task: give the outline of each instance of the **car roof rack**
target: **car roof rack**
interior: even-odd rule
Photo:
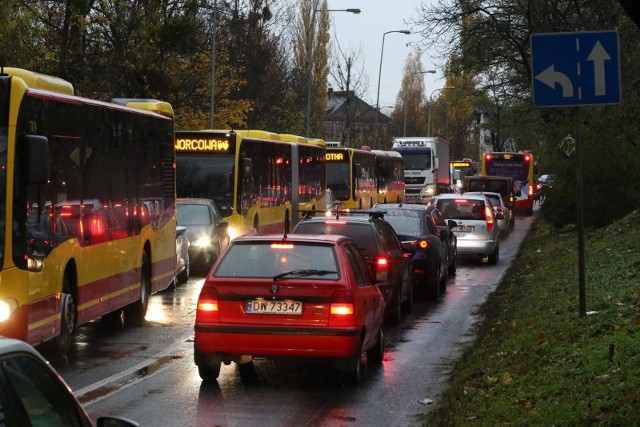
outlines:
[[[384,219],[384,215],[386,214],[386,211],[380,210],[353,210],[348,213],[355,214],[368,214],[371,220],[372,219]]]
[[[324,214],[326,213],[326,211],[320,210],[302,210],[304,211],[300,211],[301,217],[302,215],[301,220],[306,220],[316,216],[315,214],[319,213]]]

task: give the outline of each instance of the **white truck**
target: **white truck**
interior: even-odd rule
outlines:
[[[449,152],[449,143],[444,139],[437,137],[398,137],[393,140],[392,150],[399,152],[402,156],[404,161],[405,191],[405,202],[410,203],[425,203],[432,197],[442,193],[452,192],[451,180],[449,164],[450,159]]]

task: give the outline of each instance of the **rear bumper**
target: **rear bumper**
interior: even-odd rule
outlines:
[[[488,256],[494,252],[498,241],[488,240],[466,240],[458,238],[457,243],[457,251],[458,255],[475,255]]]
[[[201,354],[219,361],[234,360],[234,356],[245,355],[251,355],[255,357],[276,358],[280,357],[311,358],[335,358],[352,356],[360,343],[360,330],[356,328],[323,328],[267,327],[216,325],[195,325],[195,349]]]

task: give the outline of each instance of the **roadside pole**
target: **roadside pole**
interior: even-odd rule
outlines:
[[[576,200],[578,243],[578,267],[579,289],[579,309],[580,317],[586,317],[586,302],[585,279],[585,260],[584,237],[584,212],[583,187],[582,144],[580,134],[580,130],[579,107],[575,107],[574,111],[575,123],[575,139],[576,149],[575,153],[576,181]]]
[[[533,101],[535,107],[561,107],[574,106],[575,157],[576,179],[576,207],[578,239],[578,248],[579,312],[581,318],[587,316],[586,305],[585,276],[584,223],[582,144],[580,133],[580,123],[579,106],[588,105],[619,104],[621,98],[618,33],[614,31],[593,31],[587,32],[547,33],[532,34],[530,39]]]

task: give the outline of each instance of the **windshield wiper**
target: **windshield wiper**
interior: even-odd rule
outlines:
[[[317,275],[320,276],[331,274],[337,274],[337,272],[328,270],[308,269],[301,269],[297,270],[294,270],[282,273],[279,274],[273,277],[273,280],[277,280],[289,276],[301,277]]]

